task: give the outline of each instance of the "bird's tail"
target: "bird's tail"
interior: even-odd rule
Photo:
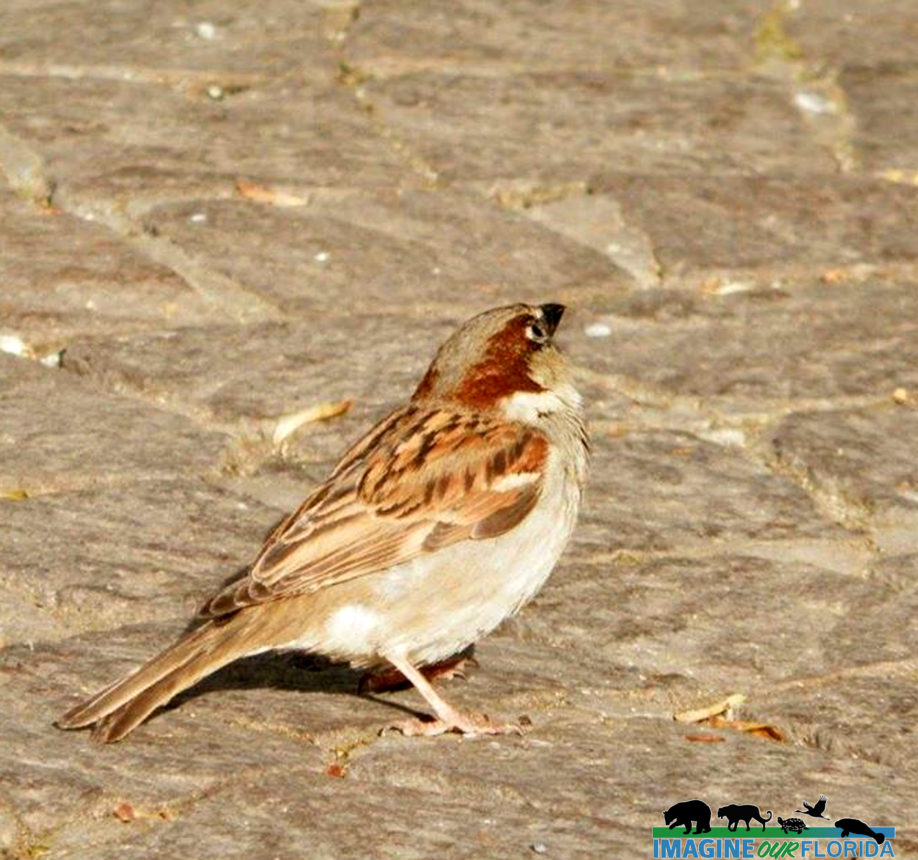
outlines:
[[[251,645],[240,623],[245,621],[238,615],[211,621],[188,633],[171,646],[140,667],[65,713],[55,724],[61,729],[73,729],[95,724],[92,737],[102,742],[111,743],[122,739],[156,709],[205,676],[251,651]]]

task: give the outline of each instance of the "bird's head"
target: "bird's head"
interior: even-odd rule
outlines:
[[[579,397],[573,386],[567,360],[554,343],[554,335],[565,309],[562,304],[549,303],[538,305],[516,304],[489,310],[470,319],[444,342],[413,396],[414,401],[434,400],[447,401],[475,411],[500,412],[510,419],[527,420],[538,414],[579,407]]]

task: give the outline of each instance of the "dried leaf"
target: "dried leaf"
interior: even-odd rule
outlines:
[[[326,769],[326,775],[333,777],[342,778],[346,776],[346,770],[340,763],[330,763]]]
[[[245,179],[238,179],[235,184],[237,191],[241,196],[254,201],[281,207],[296,207],[308,205],[309,199],[266,187]]]
[[[678,722],[686,724],[698,723],[719,715],[727,714],[728,719],[733,708],[743,703],[746,697],[742,694],[732,694],[723,700],[706,707],[675,713],[672,718]]]
[[[132,821],[136,818],[136,813],[132,805],[127,802],[121,802],[114,808],[113,813],[119,820],[125,823]]]
[[[700,743],[722,743],[726,741],[726,738],[721,735],[705,734],[694,734],[685,736],[686,741]]]
[[[10,489],[0,490],[0,500],[9,501],[23,501],[29,498],[27,491],[23,489],[15,488],[17,489]]]
[[[781,730],[770,724],[758,722],[725,719],[724,717],[717,715],[705,721],[706,724],[716,728],[728,729],[748,734],[764,739],[780,742],[786,741],[786,736]]]
[[[304,424],[328,419],[346,413],[352,405],[352,400],[341,401],[319,404],[282,417],[278,419],[273,432],[273,442],[276,446],[286,439]]]
[[[918,185],[918,171],[913,170],[893,169],[886,169],[878,173],[879,177],[889,182],[905,184]]]

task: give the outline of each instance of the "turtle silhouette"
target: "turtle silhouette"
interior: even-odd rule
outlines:
[[[885,840],[885,835],[873,830],[865,823],[857,819],[851,818],[843,818],[835,821],[835,826],[842,830],[841,836],[844,840],[849,834],[853,834],[870,837],[875,840],[877,844],[882,844]]]
[[[822,815],[826,807],[828,798],[824,795],[820,795],[819,799],[815,804],[811,805],[805,801],[801,802],[805,809],[798,809],[794,811],[814,817],[830,820],[828,816]]]
[[[777,819],[777,823],[781,828],[785,834],[791,832],[799,834],[808,829],[807,825],[800,818],[790,818],[785,820],[779,816]]]

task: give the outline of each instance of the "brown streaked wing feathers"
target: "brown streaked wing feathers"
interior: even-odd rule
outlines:
[[[203,617],[213,617],[290,595],[308,593],[401,563],[460,541],[493,538],[516,526],[531,511],[539,496],[548,448],[545,437],[523,426],[474,415],[431,409],[424,411],[413,405],[391,415],[348,451],[327,482],[321,486],[270,535],[249,573],[214,596],[199,612]],[[502,490],[494,488],[500,479],[516,475],[522,479]]]

